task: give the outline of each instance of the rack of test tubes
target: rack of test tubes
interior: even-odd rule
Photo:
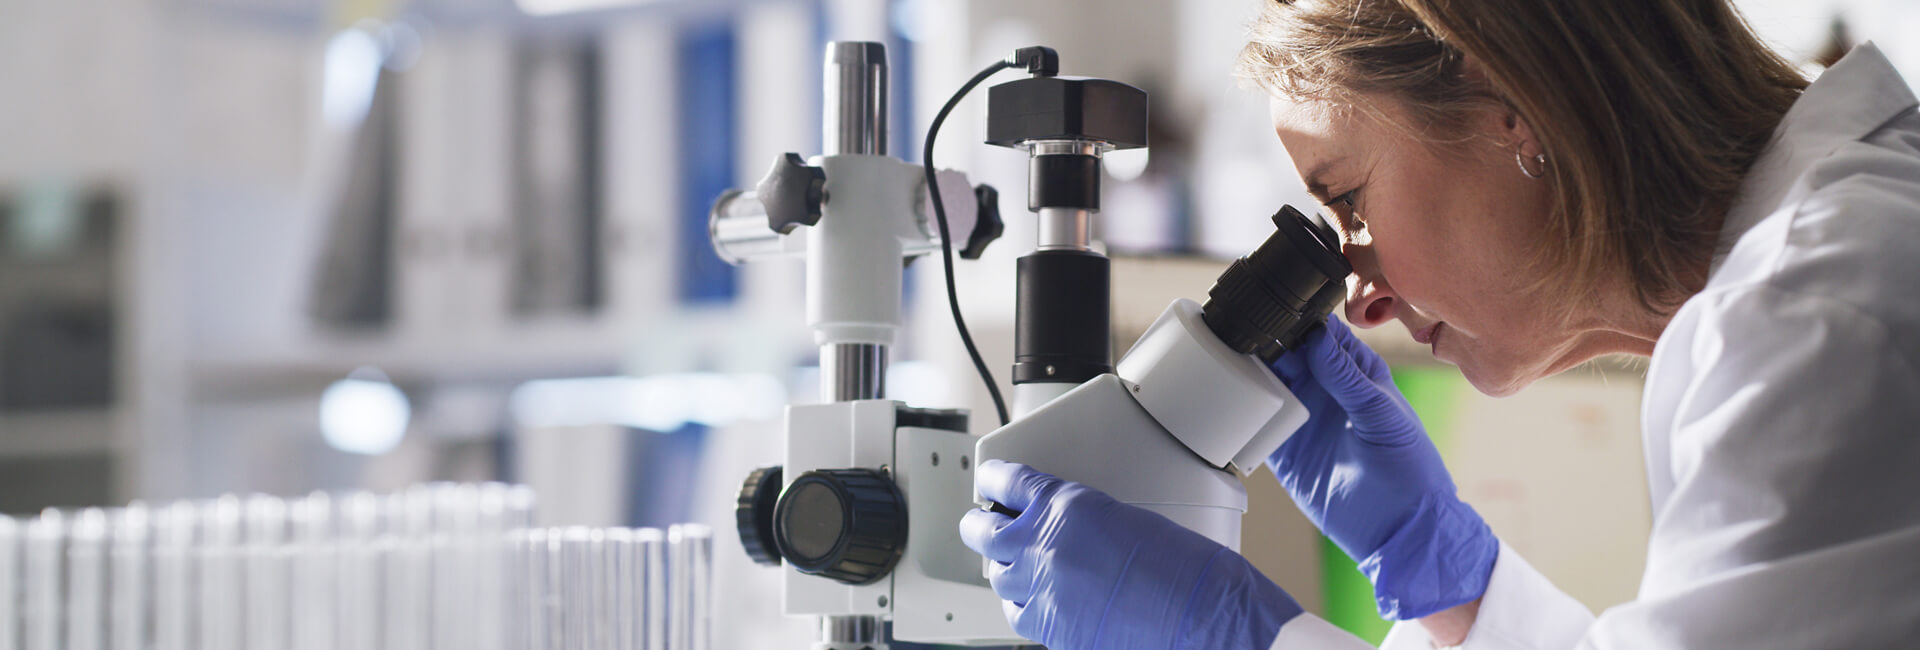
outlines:
[[[29,519],[0,516],[0,650],[708,650],[711,636],[711,529],[694,523],[666,528],[535,528],[533,490],[522,485],[442,483],[416,486],[397,493],[314,494],[293,500],[261,495],[103,509],[49,510]]]

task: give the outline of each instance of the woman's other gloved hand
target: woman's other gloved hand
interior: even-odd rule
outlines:
[[[991,561],[988,577],[1015,632],[1054,650],[1154,649],[1264,650],[1272,644],[1281,626],[1303,612],[1296,602],[1235,552],[1158,514],[1119,502],[1102,492],[1046,474],[1021,464],[989,460],[977,466],[974,483],[982,496],[1020,513],[1017,517],[984,510],[969,511],[959,524],[963,542]]]
[[[1329,317],[1326,326],[1308,335],[1300,347],[1274,361],[1273,370],[1310,411],[1311,419],[1270,457],[1268,463],[1305,515],[1353,559],[1374,584],[1379,614],[1393,620],[1415,619],[1478,599],[1485,591],[1500,544],[1478,514],[1456,496],[1455,486],[1420,421],[1392,381],[1387,365],[1337,318]]]

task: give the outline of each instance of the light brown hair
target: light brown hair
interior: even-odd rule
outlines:
[[[1642,305],[1653,312],[1669,312],[1697,288],[1724,215],[1746,174],[1807,82],[1794,67],[1763,44],[1727,0],[1304,0],[1266,1],[1240,57],[1238,74],[1284,96],[1364,107],[1376,96],[1395,100],[1417,134],[1435,147],[1461,146],[1469,113],[1498,101],[1523,118],[1550,160],[1545,172],[1556,196],[1547,229],[1556,245],[1543,252],[1541,274],[1550,297],[1569,301],[1588,294],[1598,278],[1626,272]],[[1469,58],[1481,74],[1465,75]]]

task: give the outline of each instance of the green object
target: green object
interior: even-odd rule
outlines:
[[[1358,570],[1355,562],[1330,540],[1322,535],[1321,541],[1323,590],[1326,620],[1335,625],[1375,645],[1379,644],[1393,624],[1379,617],[1371,584]],[[1448,454],[1450,437],[1465,380],[1450,367],[1414,366],[1392,370],[1394,382],[1420,419],[1426,431],[1444,458]]]
[[[1384,638],[1391,626],[1390,622],[1379,617],[1371,585],[1365,576],[1358,571],[1356,563],[1328,538],[1321,536],[1322,582],[1325,609],[1324,616],[1327,621],[1377,646]]]
[[[1449,456],[1450,440],[1463,390],[1469,386],[1453,367],[1445,366],[1414,366],[1392,370],[1393,380],[1417,415],[1443,458]]]

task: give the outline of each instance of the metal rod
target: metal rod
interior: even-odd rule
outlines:
[[[716,202],[710,216],[709,227],[710,240],[717,255],[730,264],[741,265],[751,260],[797,253],[804,249],[790,244],[788,238],[769,227],[765,208],[754,191],[727,190]],[[796,237],[791,240],[793,244],[804,243],[804,237]]]
[[[1045,206],[1037,209],[1037,225],[1036,250],[1073,250],[1090,251],[1092,238],[1091,227],[1092,210],[1082,208]],[[1030,155],[1035,157],[1056,155],[1091,156],[1098,161],[1112,146],[1102,141],[1066,139],[1062,140],[1036,140],[1025,143]]]
[[[881,634],[882,627],[878,618],[874,616],[828,616],[822,618],[822,631],[823,641],[830,643],[879,643]]]
[[[1073,250],[1091,250],[1091,214],[1088,210],[1076,208],[1040,208],[1037,212],[1037,229],[1036,248],[1042,250],[1058,249]]]
[[[1100,157],[1113,148],[1110,143],[1094,140],[1062,139],[1058,140],[1032,140],[1024,143],[1032,156],[1049,155],[1088,155]]]
[[[887,365],[887,346],[875,344],[834,343],[821,346],[821,384],[823,401],[834,402],[873,399],[882,399],[885,394],[885,373]]]
[[[884,45],[876,42],[842,41],[828,43],[824,79],[824,142],[826,155],[860,154],[869,155],[885,155],[887,151],[887,114],[888,70]]]

